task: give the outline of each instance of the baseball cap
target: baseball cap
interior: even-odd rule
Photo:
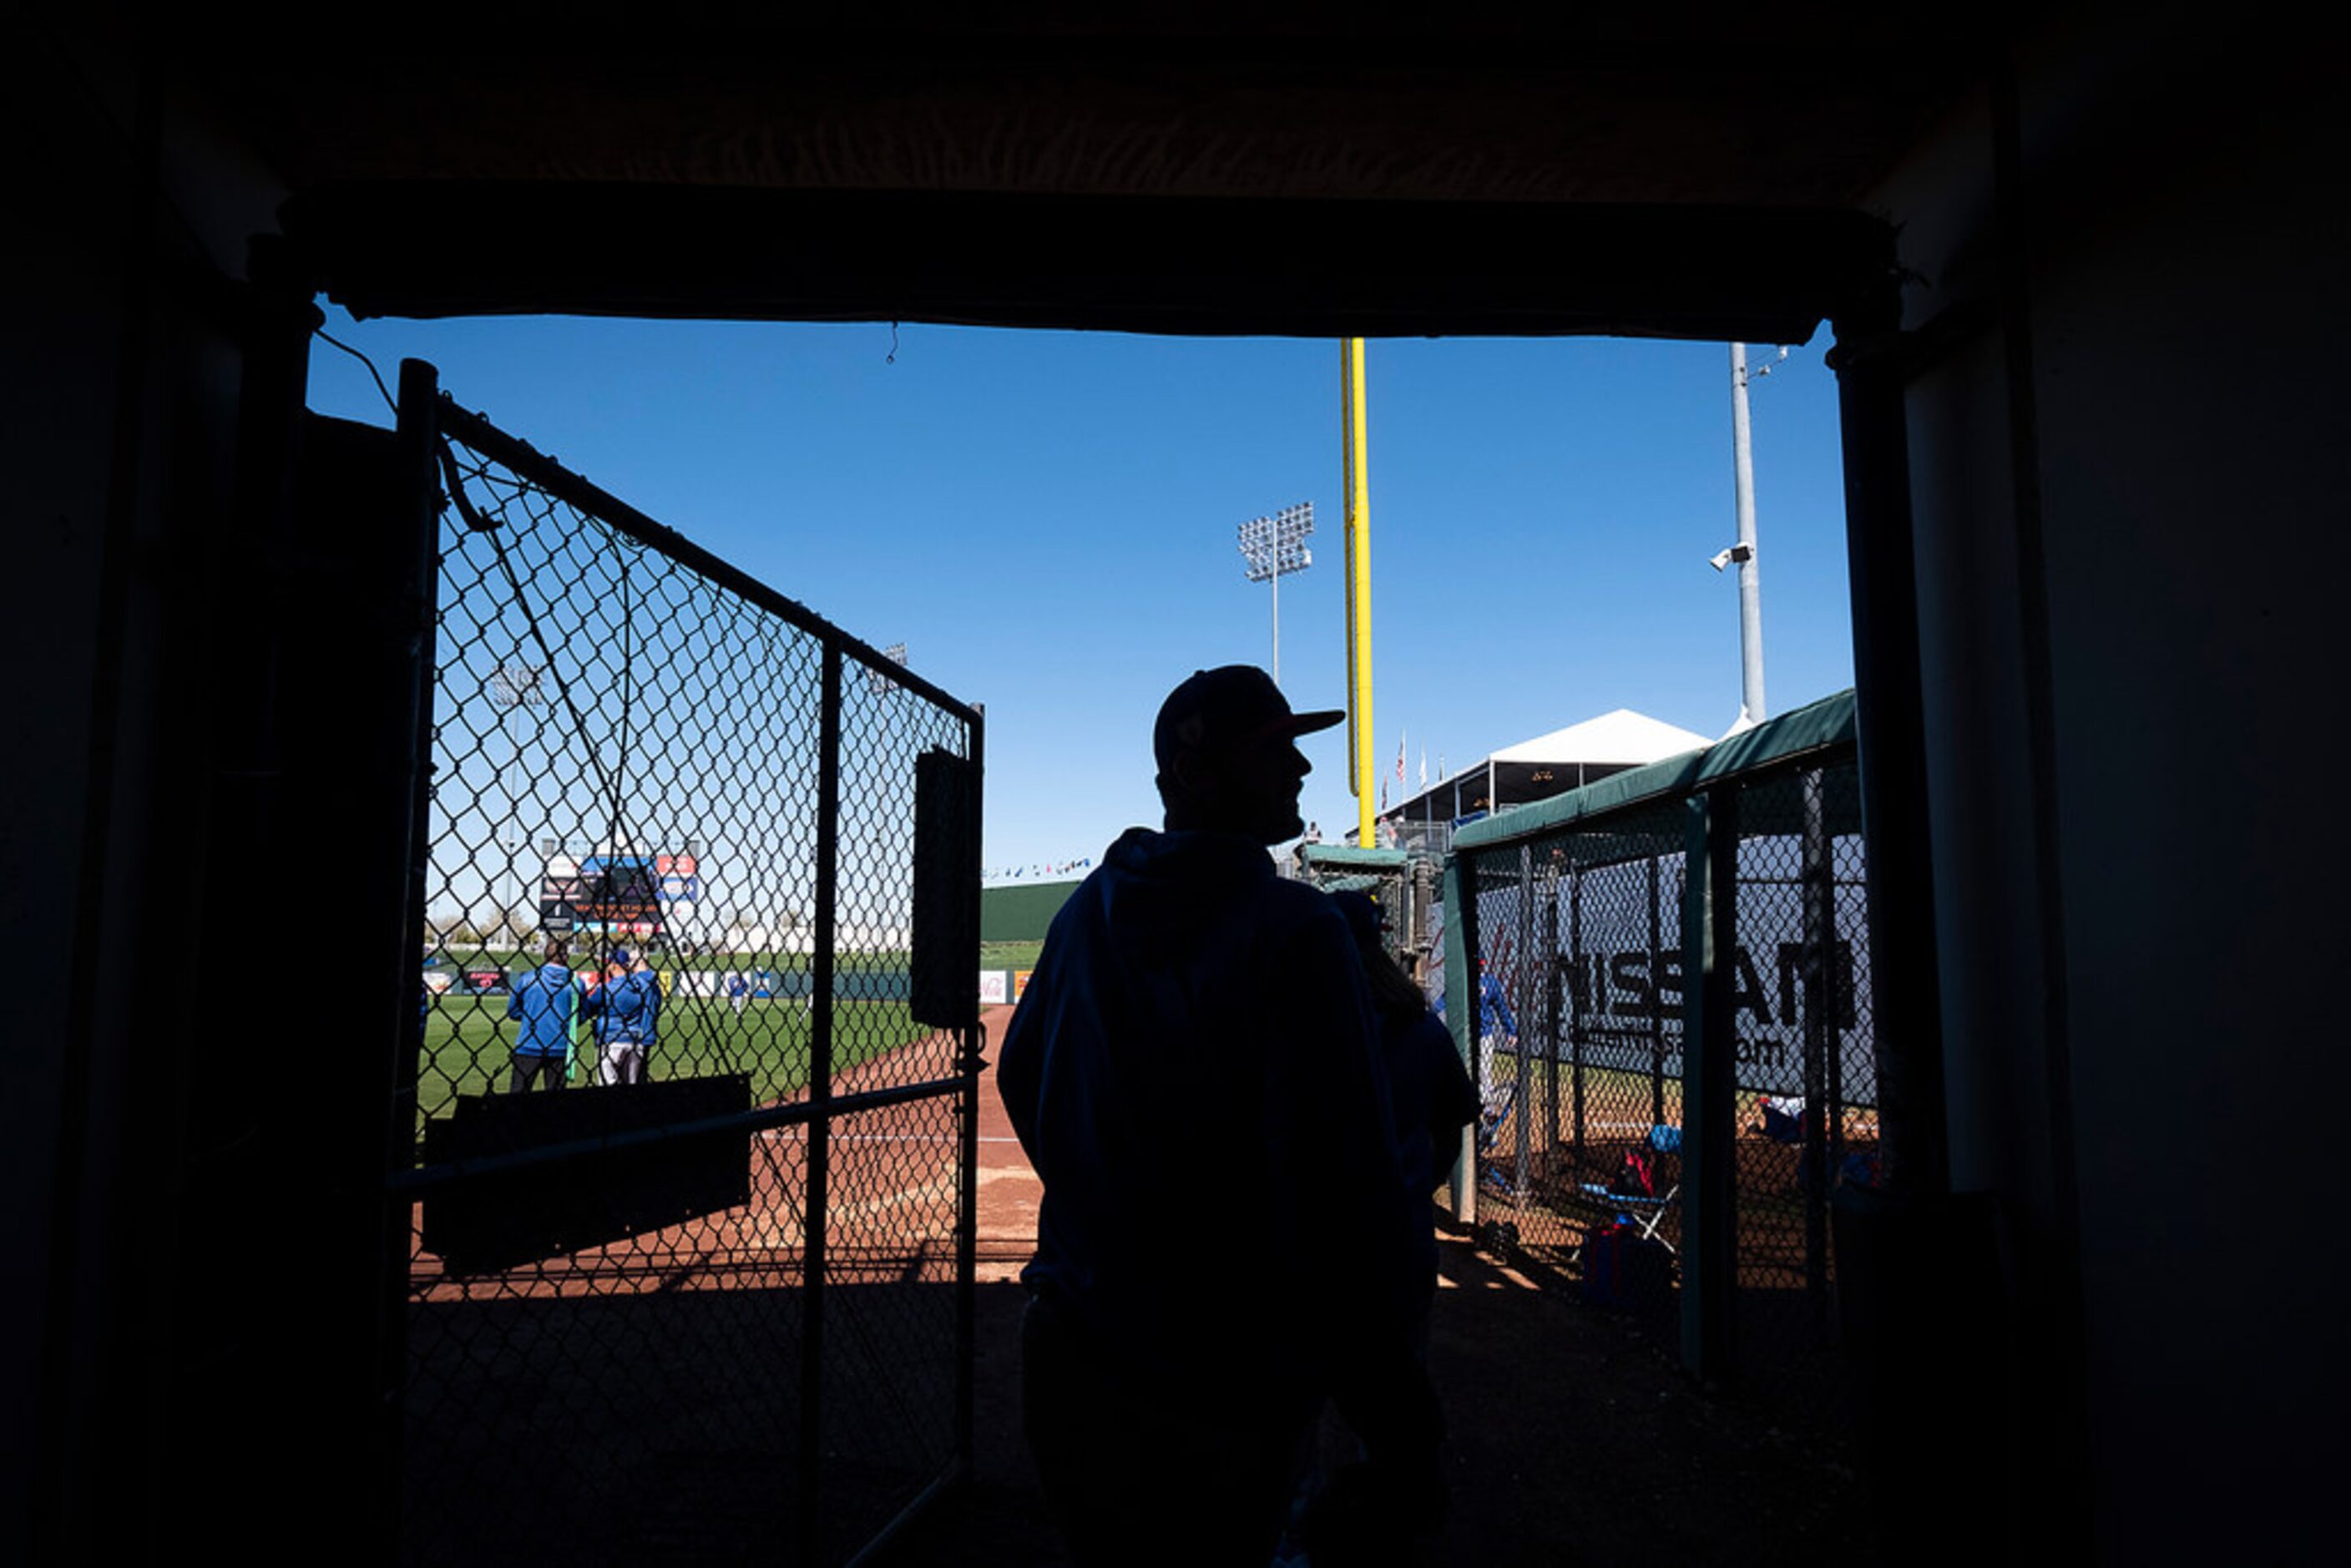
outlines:
[[[1270,738],[1288,739],[1333,727],[1346,720],[1344,709],[1294,712],[1272,679],[1256,666],[1235,664],[1195,672],[1171,692],[1159,711],[1154,731],[1155,758],[1162,773],[1168,771],[1175,757],[1191,749],[1230,754]]]
[[[611,962],[625,966],[633,964],[635,956],[632,950],[626,947],[614,947],[611,954]]]

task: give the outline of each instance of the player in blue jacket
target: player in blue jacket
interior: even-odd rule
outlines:
[[[1497,1053],[1515,1048],[1519,1028],[1508,1002],[1505,986],[1493,974],[1485,971],[1481,962],[1479,989],[1478,1081],[1485,1119],[1490,1123],[1509,1110],[1511,1085],[1499,1081],[1495,1066]],[[1432,1007],[1437,1018],[1445,1018],[1445,998],[1441,994]]]
[[[656,1041],[662,996],[658,977],[649,963],[627,948],[614,949],[605,980],[587,998],[586,1011],[594,1019],[600,1050],[598,1082],[604,1084],[643,1082],[648,1051]]]
[[[509,1092],[526,1092],[540,1082],[549,1090],[562,1086],[579,987],[568,962],[568,947],[561,939],[552,939],[545,946],[543,966],[514,984],[509,993],[506,1016],[518,1021]]]

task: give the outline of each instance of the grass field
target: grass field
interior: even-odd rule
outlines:
[[[725,998],[670,997],[662,1004],[657,1043],[649,1056],[648,1077],[663,1080],[747,1071],[755,1104],[782,1099],[799,1092],[808,1083],[810,1014],[802,1003],[788,999],[749,1000],[739,1018]],[[457,1094],[504,1091],[508,1082],[516,1025],[507,1019],[505,995],[438,997],[428,1013],[418,1082],[419,1136],[424,1120],[443,1114]],[[934,1032],[914,1020],[904,1002],[840,1001],[834,1010],[833,1063],[837,1072],[855,1066]],[[578,1050],[574,1082],[592,1082],[592,1045]]]

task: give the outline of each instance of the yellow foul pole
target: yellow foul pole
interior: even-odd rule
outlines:
[[[1343,340],[1343,421],[1345,552],[1347,573],[1347,639],[1350,786],[1358,802],[1358,846],[1375,847],[1376,779],[1374,747],[1370,597],[1370,549],[1368,532],[1368,466],[1365,434],[1364,340],[1352,337]]]

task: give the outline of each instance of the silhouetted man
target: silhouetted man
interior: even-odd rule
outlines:
[[[1081,1561],[1265,1564],[1274,1550],[1311,1420],[1324,1395],[1391,1371],[1415,1313],[1415,1214],[1400,1172],[1369,998],[1346,923],[1322,893],[1277,877],[1266,847],[1299,833],[1298,792],[1310,766],[1292,740],[1342,721],[1342,712],[1295,714],[1262,671],[1233,665],[1193,674],[1163,705],[1153,734],[1166,831],[1129,830],[1058,915],[1000,1052],[999,1092],[1045,1187],[1024,1338],[1024,1419],[1043,1483]]]

